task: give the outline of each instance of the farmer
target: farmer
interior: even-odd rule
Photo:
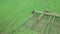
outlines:
[[[32,14],[35,13],[35,9],[34,11],[33,9]]]

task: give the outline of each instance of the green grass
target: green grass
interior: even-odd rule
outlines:
[[[49,9],[51,13],[57,13],[60,14],[60,8],[59,7],[60,7],[60,4],[59,4],[60,2],[59,2],[60,0],[48,0],[48,3],[47,0],[0,0],[0,34],[2,32],[5,30],[6,33],[8,34],[8,33],[11,34],[11,33],[8,32],[11,32],[13,29],[17,29],[18,27],[20,27],[21,24],[23,23],[24,20],[29,17],[28,17],[31,14],[32,10],[40,10],[40,11],[44,11],[44,10]],[[22,32],[21,34],[26,34],[27,31],[26,31],[26,29],[24,29],[25,31]],[[6,28],[7,24],[11,24],[11,25],[8,25],[9,26],[9,28]],[[18,34],[18,33],[15,33],[15,34]],[[32,31],[35,34],[34,32]],[[18,16],[17,15],[18,15]],[[17,17],[16,16],[17,16]],[[11,23],[12,23],[12,24]],[[43,26],[44,27],[44,26]],[[25,31],[26,31],[26,32]],[[28,34],[28,33],[27,33]],[[37,34],[37,33],[36,34]]]

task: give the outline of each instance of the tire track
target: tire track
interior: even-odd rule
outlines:
[[[54,15],[52,21],[51,19],[51,24],[53,23],[54,23],[55,19],[55,17]],[[50,26],[49,29],[48,34],[50,34],[51,30],[51,25]]]
[[[45,34],[47,29],[49,26],[48,26],[51,21],[52,15],[51,15],[48,20],[45,28],[43,32],[41,33]]]
[[[33,14],[29,16],[29,18],[24,21],[26,23],[22,23],[20,27],[22,27],[28,23],[27,20],[29,21],[30,18],[31,20],[34,14]]]
[[[5,29],[2,29],[4,30],[0,33],[2,34],[6,34],[6,30],[12,25],[10,24],[13,24],[18,17],[19,15],[19,13],[17,13],[14,18],[10,21],[10,23],[6,25]]]
[[[45,27],[43,26],[46,24],[42,24],[47,22],[47,18],[46,20],[45,17],[47,15],[44,16],[43,17],[41,20],[40,22],[39,20],[39,23],[35,28],[36,31],[41,34],[42,32],[42,30],[43,32]],[[48,17],[49,16],[47,16],[47,17]]]
[[[34,30],[34,29],[38,24],[41,20],[43,18],[44,14],[42,14],[38,17],[38,21],[34,23],[30,29]]]
[[[20,28],[19,26],[18,28],[18,31],[19,33],[21,28],[26,26],[27,22],[26,23],[27,19],[29,22],[29,19],[33,19],[30,17],[33,17],[34,14],[33,14],[28,17],[30,18],[25,19],[21,25],[20,24]],[[14,33],[17,29],[17,28],[15,29],[13,29],[12,33]],[[24,24],[24,22],[25,22],[25,23]]]

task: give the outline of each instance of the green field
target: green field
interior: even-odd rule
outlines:
[[[46,29],[44,33],[40,32],[40,33],[34,30],[29,30],[29,28],[27,29],[25,25],[24,28],[20,28],[20,27],[23,22],[24,24],[27,19],[28,19],[32,12],[32,10],[36,10],[43,11],[47,9],[49,9],[50,13],[55,13],[60,14],[60,0],[0,0],[0,34],[41,34],[39,33],[44,34],[49,34],[47,31],[49,31],[49,27],[50,27],[49,25],[48,29]],[[51,24],[52,27],[50,28],[52,28],[50,34],[55,34],[60,34],[59,31],[60,33],[60,29],[59,28],[57,33],[56,31],[58,30],[56,29],[55,28],[55,27],[58,28],[56,27],[60,28],[59,25],[57,25],[53,24],[55,25]],[[42,28],[39,30],[42,30],[46,27],[44,25],[47,23],[43,23],[41,24]],[[38,20],[36,20],[32,23],[36,23],[34,22]],[[58,18],[57,21],[60,21],[58,19],[60,18]],[[27,23],[30,25],[33,25],[31,24]],[[32,22],[32,18],[31,21],[29,22]],[[55,29],[55,31],[53,30]],[[37,16],[37,15],[36,14],[36,16]],[[60,24],[60,23],[59,22],[59,24]],[[30,27],[30,26],[29,25],[29,27]],[[36,28],[37,28],[37,27],[36,26]],[[12,33],[13,32],[15,33]]]

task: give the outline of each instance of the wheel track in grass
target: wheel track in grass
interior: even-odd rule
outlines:
[[[30,17],[33,17],[34,14],[30,15],[28,19],[24,21],[26,23],[22,23],[20,27],[22,27],[28,23],[26,22],[27,20],[30,21],[28,20],[33,18]]]
[[[44,27],[43,27],[44,26],[43,23],[46,23],[47,22],[47,19],[44,18],[48,17],[48,15],[43,16],[43,18],[41,20],[39,20],[39,24],[34,28],[39,34],[43,33],[44,30]],[[43,25],[43,26],[42,25]]]
[[[39,23],[40,24],[36,24],[38,25],[33,29],[35,30],[39,33],[40,33],[42,29],[41,28],[41,24],[43,20],[42,18]]]
[[[42,17],[43,19],[44,14],[42,14],[38,17],[38,21],[32,25],[30,29],[34,30],[34,29],[38,24],[40,20],[41,22]]]
[[[53,18],[51,22],[52,25],[56,28],[60,29],[59,27],[55,27],[57,26],[60,26],[59,24],[56,24],[59,22],[55,22],[56,18],[54,15]],[[48,34],[52,32],[51,31],[49,32],[48,33]],[[51,30],[51,25],[50,28]]]
[[[52,15],[53,18],[52,19],[51,22],[49,22],[49,24],[48,24],[49,25],[49,28],[48,28],[48,34],[50,34],[51,31],[51,24],[55,24],[54,20],[55,21],[55,18],[57,17]],[[56,22],[57,23],[57,22]],[[49,25],[50,24],[50,25]],[[47,29],[47,28],[46,29]]]
[[[28,26],[27,29],[29,29],[30,30],[31,27],[35,23],[35,20],[38,20],[36,18],[35,19],[33,15],[32,15],[29,17],[29,21],[25,21],[25,23],[24,23],[20,26],[22,28],[23,27],[23,28],[27,26]],[[29,21],[31,21],[31,20],[34,21],[34,22],[31,22],[31,23]],[[29,25],[27,25],[28,23]],[[30,23],[30,24],[29,23]],[[25,25],[25,26],[24,26]]]
[[[42,18],[43,20],[44,13],[42,14],[38,17],[36,24],[35,22],[35,25],[33,24],[35,27],[36,25],[35,29],[40,22],[41,24]]]
[[[54,15],[51,21],[50,26],[48,32],[48,34],[50,34],[51,30],[51,24],[54,23],[55,19],[55,17]]]
[[[47,33],[45,32],[49,26],[49,24],[51,21],[52,15],[51,15],[48,20],[45,28],[43,32],[43,34]]]
[[[0,33],[2,32],[8,23],[4,23],[5,21],[3,18],[1,23],[3,24],[0,24],[1,26],[4,25],[2,31]],[[6,18],[8,17],[7,15]],[[3,16],[2,15],[2,17],[3,17]]]
[[[20,25],[21,26],[17,28],[20,29],[26,25],[27,24],[26,20],[30,19],[31,19],[31,16],[32,18],[34,14],[33,14],[29,16],[30,17],[26,19],[22,22],[24,22],[26,23],[23,23]],[[12,32],[13,33],[18,29],[16,28],[17,29],[13,29]],[[18,31],[19,33],[19,30]]]
[[[10,20],[10,24],[9,22],[0,34],[6,34],[6,30],[13,24],[18,17],[19,15],[19,13],[18,13],[14,16],[16,17],[13,17],[11,21]]]
[[[29,16],[29,20],[27,19],[28,20],[24,22],[26,23],[24,23],[20,26],[21,28],[24,27],[28,26],[27,29],[30,29],[33,24],[32,21],[30,24],[32,25],[27,25],[30,20],[33,20],[34,22],[35,17],[34,19],[34,14],[36,13],[33,14]],[[26,26],[24,26],[24,25],[25,25]]]
[[[18,29],[20,29],[25,27],[28,26],[27,29],[30,29],[31,27],[35,22],[33,24],[32,21],[30,25],[26,25],[29,24],[28,22],[33,19],[34,22],[34,18],[35,19],[33,15],[35,15],[33,14],[31,15],[30,15],[28,19],[23,22],[25,23],[22,23]],[[16,31],[17,29],[13,29]]]
[[[59,25],[60,27],[60,22],[56,22],[56,18],[58,17],[55,17],[55,19],[53,23],[52,23],[54,27],[59,28],[60,28]],[[59,18],[60,18],[60,17],[59,16]]]
[[[42,26],[44,22],[45,23],[46,21],[47,20],[44,21],[44,18],[42,19],[41,20],[37,26],[35,28],[36,31],[41,34],[42,32],[43,30],[44,32],[44,27]]]
[[[52,22],[51,22],[53,26],[52,26],[52,29],[51,30],[57,34],[57,32],[59,33],[60,30],[60,27],[58,27],[59,26],[59,24],[55,24],[59,22],[55,22],[56,19],[56,17],[53,18]],[[58,30],[56,30],[56,27]],[[50,31],[49,33],[51,33]],[[54,30],[55,30],[55,31]],[[56,32],[55,31],[56,31]]]
[[[0,24],[0,25],[3,25],[4,24],[4,19],[3,22],[0,23],[3,23],[3,24]],[[0,32],[0,33],[3,31]],[[3,28],[4,29],[4,28]],[[2,29],[1,29],[2,30]]]

